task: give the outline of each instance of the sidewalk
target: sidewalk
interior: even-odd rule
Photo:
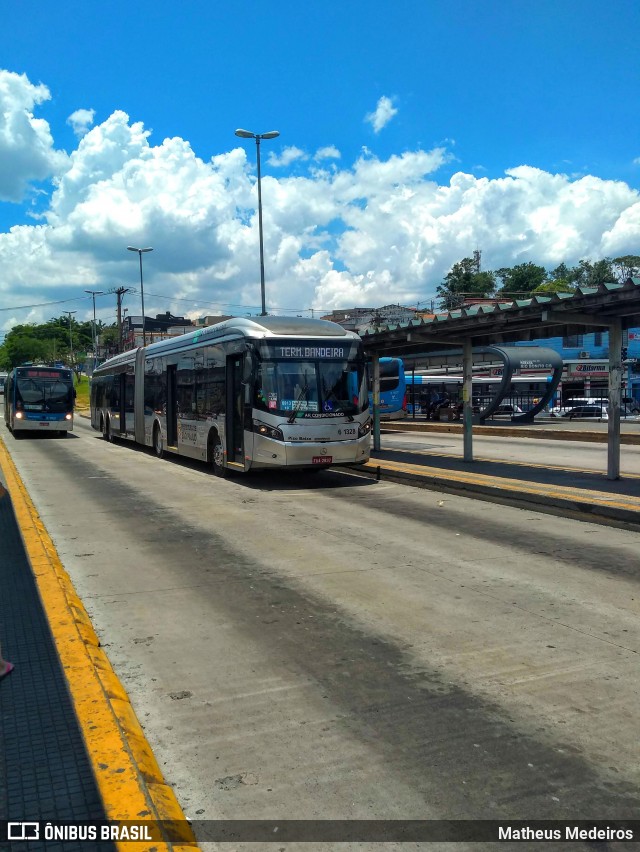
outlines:
[[[618,524],[640,528],[640,477],[626,476],[619,480],[609,480],[600,472],[523,463],[480,460],[467,463],[458,455],[431,455],[427,452],[384,448],[384,431],[444,432],[461,431],[461,425],[456,423],[437,424],[403,421],[383,424],[382,450],[373,452],[369,463],[360,470],[367,475],[461,495],[545,511],[600,523]],[[597,433],[592,427],[596,424],[583,424],[588,427],[569,432],[561,427],[553,439],[588,441],[606,439],[606,422]],[[482,434],[529,437],[550,437],[544,427],[534,436],[529,434],[537,427],[474,427],[474,431],[483,429]],[[624,443],[640,444],[640,431],[623,434]]]
[[[3,443],[0,438],[0,639],[3,655],[15,664],[15,670],[0,683],[0,820],[25,821],[148,821],[155,826],[153,843],[137,843],[140,852],[166,852],[197,848],[191,829],[170,786],[166,783],[123,687],[113,671],[50,538]],[[130,848],[127,841],[83,841],[39,841],[0,843],[0,849],[14,852],[87,852]]]
[[[0,819],[17,820],[100,820],[106,817],[60,662],[21,537],[6,484],[0,471],[0,640],[4,656],[15,664],[15,670],[0,681],[0,741],[3,747],[0,759]],[[45,845],[50,850],[115,850],[112,843],[83,843],[52,842]],[[29,851],[44,848],[44,843],[22,843],[14,847]]]

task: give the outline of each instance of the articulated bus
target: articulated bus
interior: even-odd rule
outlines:
[[[342,464],[364,464],[369,459],[371,423],[367,393],[366,368],[360,337],[334,323],[322,320],[266,316],[253,318],[235,318],[115,356],[95,369],[91,384],[91,425],[107,439],[126,438],[153,449],[159,458],[167,452],[209,462],[217,475],[224,476],[228,470],[243,471],[288,467],[315,470]]]
[[[4,417],[7,428],[17,436],[25,432],[39,431],[52,433],[64,438],[73,428],[73,416],[75,393],[72,370],[65,368],[54,368],[36,365],[16,367],[10,372],[5,381],[4,398]]]
[[[380,377],[380,420],[400,419],[405,417],[407,413],[407,400],[406,395],[407,391],[404,366],[402,359],[395,357],[380,357],[379,361]],[[369,390],[369,406],[373,407],[372,371],[370,367]]]

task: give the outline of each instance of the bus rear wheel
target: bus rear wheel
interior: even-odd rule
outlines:
[[[219,436],[216,432],[212,440],[210,438],[210,458],[214,475],[225,478],[227,472],[224,466],[224,454],[221,441]]]
[[[154,429],[153,438],[153,447],[155,454],[158,458],[163,458],[164,454],[164,445],[161,430],[157,424]]]

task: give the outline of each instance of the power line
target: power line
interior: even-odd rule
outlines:
[[[27,305],[0,308],[0,311],[13,311],[29,309],[43,306],[87,300],[88,297],[77,297],[61,300],[52,301]]]

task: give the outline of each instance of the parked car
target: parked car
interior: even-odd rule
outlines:
[[[608,416],[607,405],[591,404],[593,405],[579,405],[566,411],[561,416],[571,419],[578,418],[599,418],[604,420],[608,420]],[[638,415],[634,413],[631,409],[626,406],[621,406],[620,411],[620,415],[621,419],[638,419]]]
[[[639,401],[633,397],[622,397],[621,402],[635,415],[640,414],[640,401]]]
[[[564,400],[562,405],[553,407],[550,411],[551,416],[558,416],[562,417],[566,415],[575,408],[579,406],[599,406],[606,409],[609,400],[605,398],[595,398],[577,397]]]

